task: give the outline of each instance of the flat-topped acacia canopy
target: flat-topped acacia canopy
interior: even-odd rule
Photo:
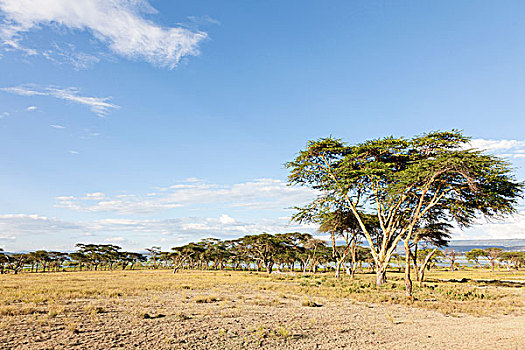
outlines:
[[[303,208],[297,208],[302,219],[307,220],[343,207],[352,213],[368,243],[375,262],[378,285],[384,283],[387,266],[398,243],[402,241],[408,250],[418,228],[437,223],[455,223],[462,227],[470,226],[478,215],[495,218],[514,213],[518,198],[522,196],[523,184],[514,179],[508,162],[500,158],[469,147],[470,139],[457,130],[427,133],[410,139],[389,137],[368,141],[354,145],[347,145],[341,140],[330,137],[308,142],[307,147],[299,152],[294,160],[285,165],[290,171],[289,184],[307,186],[319,191],[320,195],[312,202]],[[377,216],[379,237],[373,239],[364,218],[370,215]]]

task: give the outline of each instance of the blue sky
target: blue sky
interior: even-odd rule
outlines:
[[[8,250],[31,249],[72,249],[76,242],[111,242],[136,251],[152,245],[171,246],[208,236],[235,237],[248,233],[314,229],[289,223],[290,207],[313,198],[307,189],[285,187],[287,173],[283,166],[308,140],[331,135],[353,142],[390,135],[409,136],[432,130],[461,129],[476,140],[473,144],[510,159],[520,180],[525,178],[525,108],[522,95],[525,91],[525,6],[524,2],[411,1],[397,2],[375,1],[142,1],[0,0],[0,239],[0,246]],[[525,238],[524,212],[504,222],[480,225],[464,232],[457,232],[455,238]]]

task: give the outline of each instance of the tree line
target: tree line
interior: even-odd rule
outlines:
[[[24,269],[28,272],[55,272],[69,270],[94,270],[133,269],[137,266],[155,269],[168,268],[176,272],[182,269],[193,270],[253,270],[271,273],[275,270],[307,273],[315,273],[321,270],[334,272],[337,278],[342,270],[352,278],[359,267],[371,270],[375,268],[373,258],[368,247],[360,246],[358,241],[352,240],[347,241],[338,239],[341,234],[333,235],[331,244],[306,233],[293,232],[273,235],[265,233],[256,235],[249,235],[233,240],[221,240],[214,237],[176,247],[167,252],[156,246],[149,248],[143,253],[122,251],[121,247],[110,244],[76,244],[77,251],[70,253],[40,250],[27,253],[9,254],[0,251],[0,273],[12,272],[16,274]],[[482,262],[486,261],[493,271],[497,263],[504,263],[508,269],[525,267],[525,252],[516,252],[504,251],[500,248],[488,248],[486,249],[474,249],[465,254],[466,258],[480,268],[484,269]],[[440,260],[450,262],[450,269],[455,271],[457,253],[451,249],[440,250],[435,247],[420,249],[411,249],[412,266],[417,271],[427,271]],[[400,254],[395,254],[394,259],[400,272],[405,257]],[[329,228],[334,229],[324,223],[320,229],[321,233]],[[418,281],[423,282],[424,273],[418,276]]]
[[[6,254],[0,247],[0,273],[6,273],[10,271],[17,274],[26,268],[31,272],[53,272],[62,271],[66,268],[74,268],[81,270],[113,269],[119,267],[123,269],[128,268],[132,269],[136,264],[146,262],[148,259],[146,255],[139,253],[122,251],[120,246],[108,244],[84,244],[80,243],[75,246],[79,249],[75,252],[70,253],[55,251],[38,250],[27,253]]]
[[[30,272],[46,272],[61,271],[65,269],[94,270],[132,269],[137,265],[153,268],[172,268],[175,273],[181,269],[213,269],[256,270],[271,273],[274,269],[283,270],[296,270],[316,272],[321,266],[328,266],[333,263],[335,258],[346,247],[339,245],[328,247],[327,242],[314,238],[311,234],[296,232],[272,235],[265,233],[245,236],[235,240],[224,240],[209,238],[172,248],[169,253],[156,246],[146,249],[145,253],[123,251],[120,246],[109,244],[76,244],[77,251],[70,253],[40,250],[27,253],[7,254],[0,249],[0,273],[12,272],[16,274],[24,269]],[[367,249],[359,246],[353,264],[372,261]]]

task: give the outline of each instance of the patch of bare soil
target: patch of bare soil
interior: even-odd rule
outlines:
[[[1,316],[0,349],[205,349],[428,349],[460,348],[465,349],[525,349],[525,316],[499,316],[494,318],[466,316],[446,316],[437,312],[394,305],[374,305],[349,301],[332,301],[316,299],[317,307],[310,307],[299,297],[287,297],[269,291],[264,294],[237,293],[227,290],[211,295],[188,290],[179,292],[157,292],[137,297],[115,298],[94,301],[84,300],[71,301],[57,307],[62,308],[59,313],[36,313],[28,315]]]

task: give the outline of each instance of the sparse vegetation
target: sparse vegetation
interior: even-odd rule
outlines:
[[[142,321],[152,325],[175,324],[185,329],[217,319],[221,326],[206,335],[228,342],[244,341],[254,346],[261,341],[277,344],[282,341],[296,341],[320,326],[320,320],[314,321],[312,313],[326,312],[330,315],[339,312],[338,304],[353,305],[368,305],[374,309],[383,310],[380,318],[392,326],[398,326],[402,323],[392,307],[403,304],[419,310],[435,310],[446,315],[472,314],[476,316],[521,315],[524,309],[524,289],[475,281],[479,279],[505,280],[510,278],[525,281],[525,272],[514,270],[483,271],[472,269],[453,272],[435,268],[428,272],[427,282],[421,287],[414,287],[413,299],[404,297],[404,277],[402,272],[390,271],[390,280],[380,287],[376,286],[374,274],[359,272],[352,279],[348,274],[336,279],[332,271],[304,275],[300,272],[281,274],[255,273],[248,271],[205,271],[183,270],[174,276],[169,269],[153,269],[102,271],[86,271],[75,273],[56,273],[52,274],[28,273],[22,275],[0,274],[0,315],[12,324],[0,331],[6,336],[22,320],[18,327],[32,326],[54,330],[60,334],[60,329],[69,335],[80,334],[100,324],[107,328],[117,320],[132,325],[134,329],[142,329]],[[235,322],[261,314],[259,313],[280,315],[275,322],[248,328],[226,328],[226,319]],[[293,324],[293,314],[308,312],[303,323]],[[168,333],[161,339],[170,339],[170,344],[179,344],[180,335],[175,338]],[[442,282],[460,275],[469,282]],[[333,331],[343,336],[352,330],[344,327]],[[284,323],[283,314],[291,319]]]

